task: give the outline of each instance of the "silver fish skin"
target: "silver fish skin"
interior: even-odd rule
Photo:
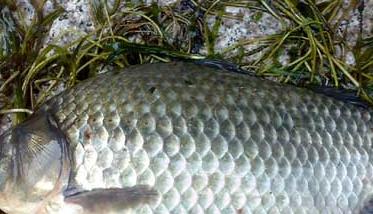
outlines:
[[[85,81],[51,99],[26,121],[0,137],[0,209],[9,213],[160,213],[348,213],[370,212],[373,190],[372,143],[373,133],[372,112],[305,89],[280,84],[259,78],[186,62],[175,62],[133,66],[120,72],[106,73]]]

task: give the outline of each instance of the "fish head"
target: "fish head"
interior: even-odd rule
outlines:
[[[61,193],[67,184],[69,171],[69,159],[66,139],[51,116],[46,113],[41,112],[32,116],[29,120],[8,131],[0,137],[0,209],[6,212],[15,213],[29,213],[38,212],[57,195]]]

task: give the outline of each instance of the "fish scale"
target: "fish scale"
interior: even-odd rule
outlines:
[[[134,66],[121,72],[106,73],[83,82],[48,101],[40,110],[51,114],[66,137],[70,148],[72,161],[69,185],[72,189],[87,190],[130,187],[140,185],[147,185],[157,191],[160,197],[157,201],[135,207],[135,213],[355,213],[360,211],[372,197],[373,186],[372,147],[372,112],[304,89],[279,84],[259,78],[186,62],[176,62]]]
[[[140,213],[210,213],[255,213],[272,212],[276,213],[339,212],[349,212],[358,210],[371,191],[372,168],[371,157],[372,153],[371,144],[372,134],[367,127],[371,126],[371,113],[329,98],[298,88],[281,85],[254,77],[234,74],[186,63],[144,65],[119,73],[108,73],[84,82],[44,106],[56,115],[59,123],[65,128],[71,146],[79,148],[75,150],[77,174],[74,179],[83,189],[118,187],[146,184],[154,187],[161,195],[161,199],[155,204],[141,206],[136,211]]]

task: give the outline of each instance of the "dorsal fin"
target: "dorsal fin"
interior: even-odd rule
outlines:
[[[195,64],[202,65],[214,68],[216,68],[227,71],[237,73],[249,75],[254,75],[256,74],[252,71],[242,69],[239,65],[227,61],[216,59],[204,59],[202,60],[197,60],[193,61]]]
[[[312,85],[304,87],[316,93],[324,95],[356,106],[361,108],[368,109],[370,105],[368,103],[358,96],[356,91],[347,89],[342,89],[331,87],[325,86],[321,86]],[[233,63],[227,61],[216,59],[206,59],[202,60],[198,60],[192,61],[196,64],[224,70],[230,72],[238,73],[253,76],[260,78],[260,76],[257,76],[254,71],[245,70],[241,68],[237,65]],[[301,86],[296,86],[299,87]]]
[[[349,103],[362,108],[367,109],[369,108],[369,103],[368,103],[358,96],[356,91],[348,89],[341,89],[332,87],[324,86],[320,86],[310,85],[312,86],[307,86],[307,88],[317,93],[325,95],[347,103]]]

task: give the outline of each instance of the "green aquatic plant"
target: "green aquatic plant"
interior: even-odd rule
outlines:
[[[33,104],[32,99],[27,99],[27,97],[32,97],[32,91],[28,90],[23,90],[22,85],[25,79],[29,74],[30,69],[37,59],[41,58],[44,43],[44,39],[48,34],[49,28],[54,20],[63,12],[63,9],[58,7],[52,12],[45,16],[41,15],[42,13],[39,7],[35,7],[35,14],[31,19],[30,23],[26,23],[25,15],[22,11],[17,9],[14,1],[1,1],[0,12],[0,36],[1,40],[0,45],[2,49],[0,56],[0,65],[1,77],[6,79],[0,88],[0,93],[1,97],[7,97],[4,104],[2,104],[3,108],[10,108],[17,109],[18,113],[15,122],[17,123],[23,120],[26,116],[23,112],[30,112],[30,105],[32,108]],[[35,4],[41,2],[34,1]]]
[[[351,75],[342,59],[336,56],[336,47],[345,45],[339,36],[328,21],[328,17],[333,20],[338,7],[340,6],[341,2],[334,1],[327,6],[325,1],[321,4],[317,4],[313,1],[292,1],[288,0],[282,1],[269,1],[260,0],[255,2],[278,20],[282,26],[282,32],[273,35],[241,41],[233,47],[228,47],[226,52],[233,50],[235,47],[256,44],[264,50],[261,56],[250,64],[255,67],[261,73],[269,75],[275,70],[276,77],[279,66],[283,71],[280,75],[286,74],[310,72],[308,76],[304,76],[312,81],[317,80],[316,76],[321,75],[326,79],[333,81],[334,85],[338,86],[341,76],[345,76],[356,86],[360,85]],[[287,53],[290,59],[289,62],[283,65],[279,64],[278,57]]]
[[[248,68],[253,68],[261,75],[277,77],[280,81],[289,82],[298,85],[311,84],[355,88],[366,99],[370,102],[372,102],[367,93],[368,86],[372,85],[371,66],[372,53],[371,38],[363,38],[361,31],[356,42],[349,41],[347,35],[347,29],[341,29],[342,22],[348,18],[354,11],[358,10],[360,14],[359,20],[361,29],[363,20],[364,0],[356,0],[350,1],[350,7],[343,7],[344,1],[340,0],[319,1],[311,0],[300,1],[296,0],[274,1],[259,0],[255,1],[246,1],[250,6],[245,5],[244,7],[252,9],[270,14],[278,20],[282,29],[279,33],[257,38],[252,38],[240,41],[236,44],[227,48],[223,51],[223,55],[234,55],[230,58]],[[255,49],[251,51],[236,51],[238,48],[255,45]],[[355,61],[353,64],[347,64],[346,59],[352,51]],[[260,53],[254,60],[248,61],[242,61],[242,59],[250,55]],[[285,55],[288,59],[286,63],[278,59]]]
[[[201,41],[195,42],[201,31],[199,27],[195,27],[195,23],[201,21],[196,17],[191,19],[193,11],[182,8],[162,9],[156,4],[148,5],[132,6],[117,0],[110,6],[104,1],[91,1],[91,10],[96,26],[96,30],[64,46],[59,46],[51,44],[44,45],[45,38],[48,36],[49,28],[55,19],[64,12],[57,4],[56,10],[45,16],[40,11],[36,11],[30,24],[21,23],[17,20],[25,20],[22,16],[10,19],[14,22],[13,28],[7,28],[4,34],[8,40],[1,44],[6,48],[2,56],[0,65],[1,77],[5,80],[0,89],[3,104],[0,113],[18,112],[14,123],[18,123],[27,117],[25,113],[29,113],[36,109],[49,97],[53,94],[53,90],[58,86],[70,87],[82,80],[94,75],[107,66],[116,67],[123,67],[134,64],[156,61],[167,61],[171,58],[199,59],[204,57],[195,54],[202,45]],[[33,1],[35,10],[43,8],[44,1]],[[17,42],[10,39],[11,38],[19,38]],[[8,8],[12,2],[3,7]],[[11,49],[11,44],[17,44]],[[8,20],[2,19],[7,24]],[[15,13],[18,7],[14,7]]]

